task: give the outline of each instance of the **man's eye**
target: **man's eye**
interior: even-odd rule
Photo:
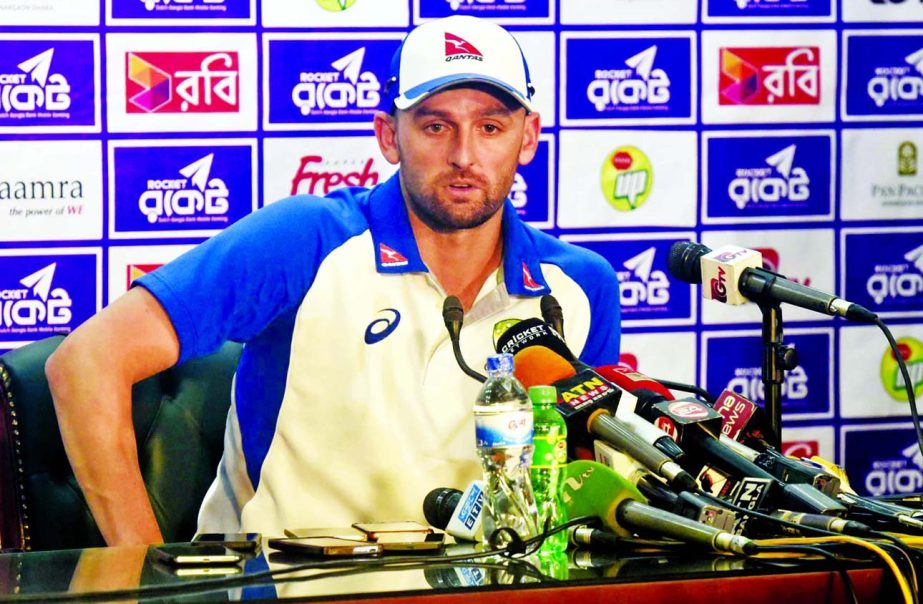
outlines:
[[[499,131],[499,127],[497,125],[493,124],[485,124],[483,127],[484,131],[488,133],[488,134],[492,134],[497,132]]]
[[[441,124],[436,123],[438,124],[430,124],[425,128],[431,132],[436,133],[442,132],[444,130],[444,126]]]

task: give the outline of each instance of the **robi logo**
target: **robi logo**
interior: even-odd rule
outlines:
[[[763,48],[720,48],[719,105],[818,105],[820,101],[820,47],[767,47]]]
[[[71,88],[66,77],[59,73],[51,73],[51,64],[55,49],[53,47],[18,64],[18,69],[23,73],[0,73],[0,110],[7,113],[14,112],[32,112],[43,110],[50,112],[67,111],[71,105]]]
[[[325,195],[338,188],[346,186],[371,187],[378,184],[380,177],[379,173],[373,170],[374,160],[368,157],[361,170],[338,170],[324,171],[314,168],[314,164],[319,167],[329,165],[321,155],[308,155],[301,158],[299,167],[292,181],[290,193],[294,195],[305,193],[311,195]]]
[[[336,115],[338,111],[351,107],[363,109],[376,109],[380,102],[381,85],[376,75],[371,71],[362,71],[366,48],[364,46],[330,63],[335,71],[301,72],[298,83],[291,90],[291,100],[305,117],[316,112]]]
[[[782,442],[781,452],[785,457],[800,458],[809,458],[820,455],[820,446],[818,441],[813,440],[807,441]]]
[[[238,97],[239,67],[237,52],[130,52],[126,54],[126,111],[130,114],[157,113],[236,113],[239,109]]]
[[[655,44],[645,50],[625,60],[626,69],[597,69],[594,74],[595,78],[589,84],[586,92],[588,100],[593,104],[599,113],[612,106],[623,105],[639,105],[645,102],[650,105],[664,105],[670,102],[670,78],[663,69],[653,67],[658,48]]]
[[[51,326],[67,325],[72,319],[72,302],[69,293],[63,288],[52,288],[57,263],[52,263],[18,281],[25,288],[17,289],[0,289],[0,326],[9,328],[24,327],[34,327],[41,323]]]
[[[755,251],[761,254],[763,262],[763,266],[766,270],[777,273],[780,272],[780,254],[775,248],[754,248]],[[810,286],[812,281],[810,275],[802,278],[790,275],[786,278],[793,282],[806,286]]]
[[[645,154],[637,148],[632,146],[623,146],[615,149],[606,159],[603,164],[601,174],[601,184],[603,192],[608,202],[618,211],[632,211],[638,209],[646,201],[650,194],[653,182],[653,171],[651,162]]]
[[[176,223],[195,222],[197,215],[216,217],[220,221],[226,222],[229,208],[229,193],[226,183],[220,178],[209,178],[214,155],[211,153],[179,170],[182,179],[148,179],[147,189],[138,199],[138,208],[146,216],[149,223],[168,222]]]

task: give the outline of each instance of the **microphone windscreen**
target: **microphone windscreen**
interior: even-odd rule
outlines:
[[[576,361],[576,357],[569,349],[559,334],[556,333],[552,327],[540,319],[536,318],[530,318],[515,323],[499,336],[496,341],[496,352],[501,353],[507,353],[514,354],[528,347],[541,346],[548,348],[570,362]]]
[[[462,495],[462,491],[452,488],[438,488],[429,492],[424,499],[423,506],[424,517],[430,525],[443,530],[446,528],[457,505]]]
[[[595,516],[601,519],[606,526],[621,536],[630,536],[631,532],[620,525],[616,517],[616,510],[619,504],[628,499],[646,503],[646,499],[635,486],[613,470],[604,465],[593,461],[580,460],[569,463],[566,467],[566,477],[563,488],[562,497],[570,519],[579,516]]]
[[[633,394],[640,390],[647,390],[659,394],[668,400],[674,400],[675,398],[671,391],[662,384],[647,376],[618,365],[608,365],[606,366],[598,367],[596,371],[602,376],[610,381],[623,390]]]
[[[516,379],[526,388],[537,385],[551,385],[558,381],[572,376],[576,374],[574,367],[564,358],[552,350],[544,346],[539,345],[524,348],[514,355],[514,371]]]
[[[702,277],[700,260],[702,256],[712,251],[707,246],[691,241],[682,241],[672,244],[667,262],[669,271],[673,277],[688,283],[697,284],[702,282]]]

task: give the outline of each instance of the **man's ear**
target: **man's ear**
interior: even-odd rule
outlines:
[[[397,143],[396,124],[396,117],[390,115],[381,111],[379,111],[374,114],[373,125],[375,134],[381,153],[388,162],[395,165],[399,163],[400,159],[400,155]]]
[[[540,116],[537,112],[533,112],[526,115],[523,134],[523,138],[518,160],[520,165],[526,165],[534,158],[538,145],[541,126],[540,121]]]

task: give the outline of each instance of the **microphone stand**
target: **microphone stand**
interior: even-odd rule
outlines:
[[[798,364],[796,349],[783,345],[783,322],[779,301],[761,300],[757,302],[762,314],[762,337],[763,347],[761,380],[764,387],[766,413],[769,417],[772,434],[767,434],[767,440],[774,448],[781,449],[782,422],[781,417],[781,391],[784,380],[784,371],[794,369]]]

